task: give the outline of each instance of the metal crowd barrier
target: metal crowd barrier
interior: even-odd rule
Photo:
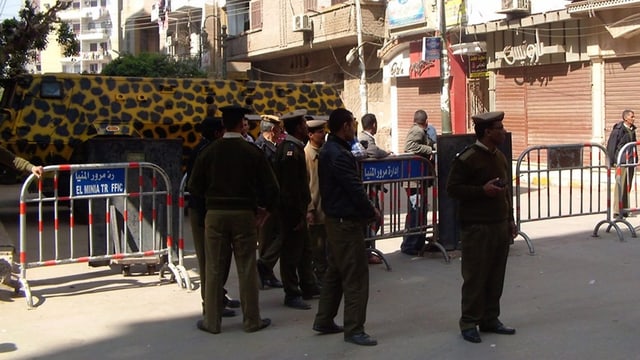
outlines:
[[[516,222],[518,233],[526,241],[530,254],[536,253],[531,239],[521,228],[522,224],[528,222],[586,215],[602,214],[606,217],[595,225],[592,236],[597,237],[599,229],[603,224],[608,224],[607,233],[612,228],[616,230],[618,238],[622,241],[623,237],[621,230],[611,218],[610,210],[611,198],[611,169],[606,150],[602,145],[595,143],[569,144],[532,146],[524,150],[518,158],[515,173]]]
[[[639,164],[639,159],[636,145],[640,145],[640,141],[625,144],[619,151],[615,162],[616,166],[615,171],[615,187],[614,200],[616,207],[612,206],[612,215],[614,222],[624,224],[629,230],[633,238],[637,237],[634,226],[628,221],[627,217],[636,214],[639,209],[638,180],[635,174],[636,168]]]
[[[378,224],[371,224],[367,230],[365,240],[372,241],[414,235],[425,236],[425,245],[420,253],[421,256],[427,248],[434,246],[442,253],[445,261],[449,262],[448,254],[442,245],[438,243],[438,207],[437,178],[434,164],[423,157],[412,155],[399,155],[380,159],[365,159],[360,161],[362,178],[363,182],[371,200],[380,211],[382,216],[382,222]],[[373,246],[367,249],[382,260],[388,270],[392,269],[383,254]],[[412,201],[416,210],[412,212]],[[434,210],[429,212],[429,206]]]
[[[183,287],[188,276],[186,269],[182,266],[183,248],[179,246],[179,264],[175,266],[173,258],[171,183],[166,173],[155,164],[142,162],[124,163],[61,165],[45,167],[43,176],[39,179],[31,174],[23,183],[20,194],[19,239],[19,284],[25,295],[28,307],[33,308],[32,295],[27,276],[27,269],[38,267],[85,262],[102,264],[106,261],[121,261],[129,259],[163,261],[159,277],[164,278],[165,271],[170,271],[172,280],[178,280],[178,284]],[[33,222],[33,217],[37,217],[37,234],[28,231],[28,217]],[[79,216],[86,216],[87,223],[86,228],[77,221]],[[29,205],[36,205],[37,211],[29,212]],[[38,254],[34,257],[28,257],[28,252]],[[162,225],[161,218],[166,218],[166,225]],[[50,189],[48,180],[53,180]]]
[[[186,190],[186,186],[187,178],[188,174],[185,173],[182,178],[180,182],[178,194],[178,242],[180,247],[184,249],[184,245],[185,241],[184,239],[185,213],[185,197],[190,194]],[[195,284],[191,281],[188,275],[185,279],[185,285],[188,289],[193,290],[196,288]],[[199,269],[199,271],[204,271],[204,269]],[[182,260],[179,264],[182,265]],[[204,284],[199,285],[204,287]]]

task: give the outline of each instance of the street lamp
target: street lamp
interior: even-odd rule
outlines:
[[[215,39],[218,41],[218,51],[222,53],[221,75],[224,80],[226,77],[226,42],[227,34],[226,29],[227,29],[226,25],[222,25],[221,28],[220,34],[215,34],[217,35]],[[215,18],[219,20],[218,15],[214,14],[210,14],[203,19],[200,37],[200,65],[202,68],[202,54],[204,53],[205,45],[208,41],[208,34],[206,30],[206,21],[210,18]],[[217,25],[216,27],[213,33],[217,33]],[[217,65],[216,67],[216,74],[217,72]],[[218,63],[216,60],[216,65]]]

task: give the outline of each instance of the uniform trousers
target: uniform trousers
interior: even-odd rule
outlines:
[[[280,256],[281,248],[282,244],[279,232],[280,220],[277,212],[274,211],[267,219],[264,224],[259,230],[259,257],[258,262],[264,266],[268,270],[272,272]]]
[[[493,327],[497,324],[500,313],[500,300],[503,290],[506,266],[511,239],[509,222],[505,220],[497,223],[483,224],[469,224],[461,226],[460,233],[462,244],[462,263],[461,267],[463,280],[461,305],[462,313],[459,324],[461,330],[473,328],[477,325]]]
[[[328,254],[327,251],[327,236],[325,224],[314,224],[309,226],[309,235],[312,247],[313,270],[318,281],[321,285],[323,278],[328,266],[327,259]]]
[[[200,275],[200,281],[201,297],[204,305],[204,301],[206,293],[206,268],[205,245],[205,240],[204,215],[197,209],[193,208],[189,208],[189,215],[191,226],[193,239]],[[223,279],[225,285],[228,278],[229,271],[227,271]]]
[[[364,234],[362,230],[365,225],[364,221],[327,217],[325,221],[327,233],[329,255],[328,260],[328,268],[323,280],[320,298],[314,324],[320,326],[328,326],[332,324],[339,308],[341,300],[344,294],[344,336],[348,337],[364,332],[369,292],[369,275],[368,262],[365,250]]]
[[[290,299],[307,293],[312,294],[317,288],[317,281],[313,272],[312,263],[312,250],[306,220],[299,229],[294,230],[297,224],[293,224],[291,220],[282,215],[281,220],[281,236],[282,242],[280,260],[280,272],[286,299]]]
[[[245,331],[254,331],[261,326],[261,320],[259,308],[259,291],[256,264],[257,236],[255,212],[250,210],[208,210],[205,219],[205,241],[206,277],[204,326],[211,332],[220,332],[222,312],[224,307],[223,302],[224,291],[223,287],[225,278],[228,273],[233,255],[236,263],[239,285],[239,294],[243,316],[243,327]]]

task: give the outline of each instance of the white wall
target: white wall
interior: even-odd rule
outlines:
[[[501,10],[502,0],[466,0],[467,16],[467,25],[473,25],[480,24],[496,20],[505,19],[507,15],[495,13],[500,10]],[[564,9],[566,5],[570,4],[572,0],[530,0],[531,6],[531,14],[535,14]]]

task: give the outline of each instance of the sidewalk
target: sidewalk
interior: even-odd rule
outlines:
[[[370,295],[366,330],[379,340],[378,347],[362,347],[343,342],[341,335],[316,335],[311,329],[318,301],[312,299],[313,309],[308,311],[288,309],[282,305],[283,293],[279,288],[260,292],[262,316],[272,318],[273,326],[252,335],[242,332],[240,316],[223,319],[222,334],[216,335],[205,334],[194,327],[201,311],[199,290],[187,291],[174,284],[159,281],[157,276],[135,275],[123,278],[116,268],[90,268],[85,263],[28,270],[33,293],[39,297],[36,310],[27,310],[24,298],[13,297],[10,289],[0,287],[0,359],[391,359],[633,359],[640,353],[637,303],[640,298],[640,287],[636,286],[640,273],[640,239],[621,242],[601,229],[599,238],[590,237],[594,225],[601,219],[595,215],[524,224],[523,229],[534,241],[536,255],[530,257],[523,241],[515,241],[509,259],[501,319],[518,330],[515,336],[484,334],[481,345],[462,341],[458,328],[461,277],[459,257],[446,264],[438,252],[423,258],[412,258],[398,252],[400,239],[377,241],[378,245],[387,255],[394,271],[387,272],[382,265],[370,265]],[[237,280],[234,264],[227,288],[237,297]],[[186,266],[197,279],[195,258],[191,254],[186,260]]]

